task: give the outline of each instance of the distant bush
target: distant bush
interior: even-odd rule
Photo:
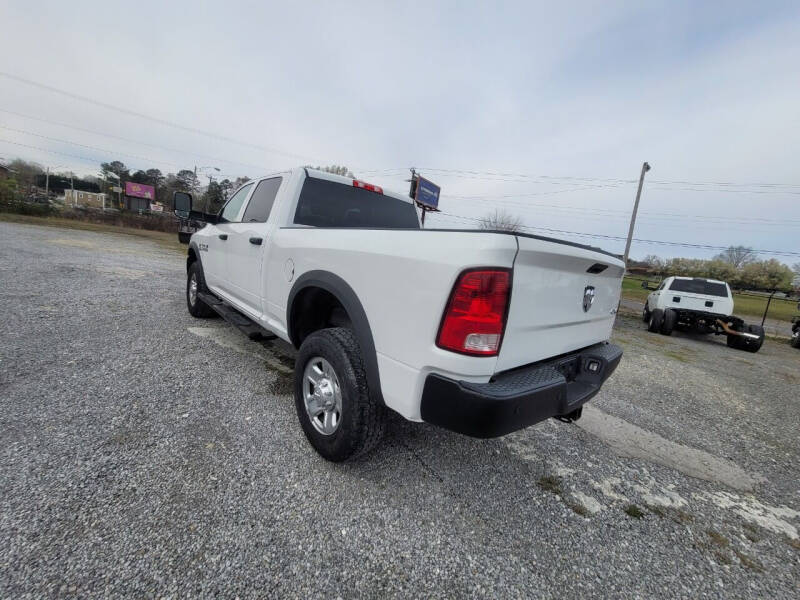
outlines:
[[[650,270],[652,274],[664,277],[671,276],[698,277],[727,281],[733,288],[741,289],[790,290],[794,274],[791,268],[775,259],[763,260],[754,260],[738,268],[729,262],[718,259],[707,260],[699,259],[675,258],[657,262],[652,260]]]

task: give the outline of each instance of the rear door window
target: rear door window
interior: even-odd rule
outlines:
[[[263,223],[267,221],[282,181],[281,177],[262,180],[257,186],[252,195],[242,218],[242,222],[246,223],[255,222]]]
[[[674,291],[721,297],[728,297],[727,286],[723,283],[715,282],[711,282],[701,279],[675,279],[670,286],[670,290]]]
[[[295,224],[326,228],[342,227],[347,228],[387,228],[420,229],[415,206],[411,202],[407,202],[379,193],[333,181],[307,176],[300,194],[294,219]]]

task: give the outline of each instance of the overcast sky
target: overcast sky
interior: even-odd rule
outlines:
[[[636,238],[708,245],[746,244],[761,249],[800,253],[800,172],[800,2],[555,2],[486,3],[471,9],[467,3],[291,2],[15,2],[0,0],[0,72],[248,145],[172,127],[0,76],[0,158],[21,157],[81,173],[96,173],[99,162],[117,158],[133,168],[181,169],[216,165],[227,177],[262,174],[300,164],[346,164],[361,178],[404,192],[410,165],[442,186],[441,215],[429,216],[431,224],[468,226],[498,205],[519,216],[538,233],[579,240],[622,252],[624,241],[554,233],[550,230],[625,237],[642,161],[652,164],[645,183]],[[713,251],[634,242],[632,256],[712,256]]]

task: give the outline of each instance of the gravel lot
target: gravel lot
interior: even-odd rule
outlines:
[[[184,259],[172,249],[132,236],[0,223],[0,323],[0,597],[198,597],[530,597],[797,598],[800,575],[800,443],[800,351],[768,340],[758,355],[729,350],[721,338],[649,335],[634,316],[621,316],[615,336],[627,351],[621,367],[577,425],[550,421],[498,440],[478,441],[394,417],[382,447],[360,462],[336,466],[319,459],[302,436],[289,393],[292,352],[282,344],[252,342],[220,320],[195,321],[184,308]]]

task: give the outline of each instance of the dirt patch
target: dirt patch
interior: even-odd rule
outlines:
[[[763,477],[748,473],[732,462],[669,440],[659,435],[641,428],[617,417],[612,416],[589,404],[584,407],[582,418],[576,423],[580,428],[594,435],[606,443],[621,455],[646,460],[676,469],[687,475],[714,482],[721,483],[737,490],[752,491],[757,484],[764,481]]]

